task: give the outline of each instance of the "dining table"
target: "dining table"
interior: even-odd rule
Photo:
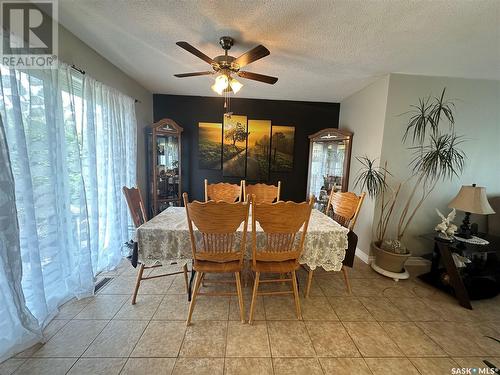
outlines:
[[[192,259],[191,240],[185,207],[169,207],[136,229],[136,240],[138,247],[138,261],[147,266],[158,264],[168,264],[174,262],[180,265],[184,265]],[[342,266],[348,244],[348,229],[340,225],[331,218],[318,210],[314,208],[311,213],[303,250],[299,262],[312,270],[321,267],[327,271],[340,271]],[[249,217],[247,234],[245,259],[250,261],[252,254],[251,217]],[[266,243],[266,235],[257,222],[256,229],[256,237],[257,245]],[[241,238],[243,231],[243,223],[235,234]],[[198,230],[194,227],[196,236]]]

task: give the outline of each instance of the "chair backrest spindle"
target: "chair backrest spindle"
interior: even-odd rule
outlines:
[[[309,202],[298,203],[292,202],[285,202],[252,204],[252,245],[253,259],[254,265],[258,261],[276,261],[295,260],[297,263],[302,252],[312,208],[315,199],[312,196]],[[257,222],[261,226],[266,236],[266,243],[264,248],[260,249],[257,246],[257,239],[256,234]],[[302,227],[300,238],[297,245],[296,239]]]
[[[193,259],[217,262],[238,261],[243,262],[248,222],[249,206],[249,202],[228,203],[223,201],[214,201],[202,202],[194,201],[189,203],[187,194],[184,192],[183,197],[186,210],[191,241]],[[236,243],[236,233],[243,222],[243,229],[239,246]],[[197,243],[193,223],[201,234],[201,241]]]
[[[351,230],[352,230],[355,224],[364,199],[366,194],[364,192],[359,196],[352,192],[336,192],[332,191],[330,195],[325,213],[328,215],[331,208],[333,211],[333,219],[343,226]]]

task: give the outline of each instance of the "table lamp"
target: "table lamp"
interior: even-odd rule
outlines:
[[[465,212],[465,216],[462,224],[459,229],[459,231],[456,235],[463,238],[471,238],[470,217],[470,213],[485,215],[496,213],[491,207],[487,199],[485,187],[479,187],[474,184],[471,186],[462,186],[459,192],[455,197],[448,205],[449,208],[453,208]]]

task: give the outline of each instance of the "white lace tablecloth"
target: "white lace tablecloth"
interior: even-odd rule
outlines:
[[[185,208],[181,207],[169,207],[158,215],[138,228],[136,232],[136,239],[138,243],[138,260],[146,265],[151,265],[157,262],[167,262],[176,261],[183,264],[192,258],[190,238]],[[347,236],[348,230],[340,225],[330,218],[317,210],[313,209],[309,224],[303,251],[300,261],[301,264],[305,264],[314,270],[318,267],[322,267],[327,271],[340,271],[348,244]],[[251,259],[251,220],[249,220],[246,245],[247,251],[245,258]],[[265,234],[257,224],[257,244],[265,243]],[[237,232],[242,232],[243,224]]]

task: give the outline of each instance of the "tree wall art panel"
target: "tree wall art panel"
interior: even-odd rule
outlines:
[[[268,180],[269,176],[269,161],[271,141],[271,120],[256,120],[248,119],[248,126],[247,156],[246,171],[246,179],[251,181],[264,182]]]
[[[290,172],[293,168],[294,139],[295,131],[295,127],[291,126],[284,126],[272,125],[271,148],[271,171],[276,172]]]
[[[200,122],[198,126],[199,132],[198,157],[199,169],[207,169],[220,170],[222,163],[222,123],[216,123]]]
[[[223,128],[223,175],[229,177],[245,177],[246,162],[247,130],[247,117],[239,115],[224,115]]]

